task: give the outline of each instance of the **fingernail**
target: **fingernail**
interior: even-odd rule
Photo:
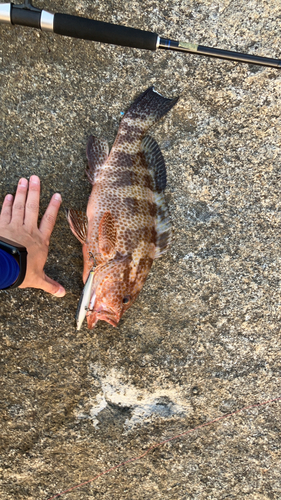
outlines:
[[[6,195],[6,200],[8,201],[12,201],[13,199],[13,195],[9,194]]]
[[[28,185],[28,183],[27,179],[23,178],[21,180],[20,178],[19,185],[25,187],[29,186]]]
[[[66,293],[65,289],[61,286],[60,286],[58,290],[56,290],[58,291],[54,293],[54,296],[59,297],[63,297]]]
[[[61,202],[62,201],[62,197],[61,197],[60,193],[55,193],[54,195],[54,199]]]
[[[38,176],[34,175],[33,174],[30,178],[30,182],[33,184],[40,184],[40,180]]]

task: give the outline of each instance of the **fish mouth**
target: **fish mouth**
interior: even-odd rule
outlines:
[[[101,320],[105,321],[115,327],[118,325],[120,318],[115,312],[106,310],[104,309],[99,309],[101,310],[97,310],[89,311],[87,318],[88,327],[89,329],[93,329],[96,325],[99,320]]]

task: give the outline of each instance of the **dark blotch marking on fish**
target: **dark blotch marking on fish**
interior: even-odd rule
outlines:
[[[144,200],[142,201],[136,199],[136,198],[131,197],[127,197],[123,199],[123,202],[128,210],[130,211],[130,215],[134,216],[140,213],[144,213],[148,211],[148,212],[151,217],[155,217],[157,215],[158,209],[156,203]]]
[[[151,217],[155,217],[157,213],[157,207],[156,203],[152,202],[148,202],[149,215],[150,213]]]
[[[118,178],[112,183],[112,187],[118,188],[120,187],[137,185],[139,184],[139,180],[137,175],[136,175],[134,171],[128,170],[123,170],[125,171],[121,171],[118,175]]]
[[[129,252],[130,248],[132,251],[136,248],[137,248],[140,242],[143,241],[148,242],[148,241],[153,243],[156,244],[157,233],[154,227],[148,227],[147,226],[134,230],[127,228],[124,233],[124,239]]]
[[[128,168],[133,166],[134,164],[133,159],[131,154],[121,151],[117,151],[114,156],[114,160],[118,162],[118,167],[120,164],[120,166]]]
[[[129,282],[130,268],[129,266],[125,268],[123,276],[123,282],[127,284],[128,287]]]
[[[133,120],[140,120],[145,121],[150,114],[152,109],[152,107],[146,106],[148,107],[141,112],[136,112],[132,109],[133,110],[128,111],[127,116],[128,117]]]
[[[154,191],[154,188],[152,178],[150,174],[145,174],[143,177],[143,183],[142,185],[147,188],[148,188],[152,191]]]
[[[123,123],[122,126],[122,134],[121,132],[118,138],[118,142],[119,144],[123,144],[125,142],[131,144],[140,139],[143,133],[143,130],[136,126],[126,124],[128,123]],[[123,130],[124,131],[126,132],[124,134]]]
[[[131,215],[133,216],[138,214],[140,213],[141,205],[140,207],[141,203],[135,198],[131,197],[127,197],[123,199],[123,202],[128,210],[129,210]]]
[[[147,160],[145,155],[143,151],[139,151],[136,155],[139,159],[140,157],[141,164],[147,168],[148,168]]]
[[[124,261],[125,258],[126,260],[126,262],[127,260],[129,265],[132,260],[132,256],[131,255],[127,255],[125,256],[121,253],[118,251],[117,251],[115,256],[114,259],[116,261],[122,261],[120,262]]]
[[[136,275],[141,274],[142,274],[145,269],[149,270],[151,267],[153,263],[153,259],[147,256],[140,259],[138,264],[137,271]]]
[[[157,232],[154,226],[151,231],[151,238],[152,244],[153,242],[156,246],[157,236]]]

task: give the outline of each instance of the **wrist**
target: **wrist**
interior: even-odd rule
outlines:
[[[0,236],[0,271],[1,269],[0,278],[0,289],[10,289],[18,287],[24,280],[26,273],[26,263],[27,251],[25,247],[6,238]]]

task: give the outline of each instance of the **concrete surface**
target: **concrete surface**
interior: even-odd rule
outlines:
[[[161,51],[154,53],[70,39],[30,29],[1,25],[1,153],[0,200],[8,192],[14,192],[19,177],[36,173],[42,178],[42,214],[52,193],[60,190],[65,207],[84,209],[91,189],[84,172],[86,163],[85,148],[89,134],[106,137],[112,145],[121,115],[139,93],[151,85],[168,97],[182,95],[178,105],[153,131],[165,157],[168,176],[167,196],[174,228],[174,240],[171,252],[155,263],[141,295],[116,328],[100,323],[94,331],[75,331],[74,316],[82,286],[82,255],[80,245],[72,235],[61,209],[53,236],[46,271],[61,282],[69,293],[61,300],[39,291],[18,290],[0,293],[1,369],[1,498],[8,500],[47,500],[58,492],[85,481],[119,462],[140,455],[150,446],[210,420],[247,406],[280,396],[280,274],[280,132],[281,73],[277,70]],[[227,499],[272,500],[281,498],[280,401],[237,414],[149,452],[145,457],[61,497],[70,499],[179,500]],[[272,57],[280,57],[281,4],[273,0],[172,1],[39,1],[38,7],[156,31],[162,36]]]

